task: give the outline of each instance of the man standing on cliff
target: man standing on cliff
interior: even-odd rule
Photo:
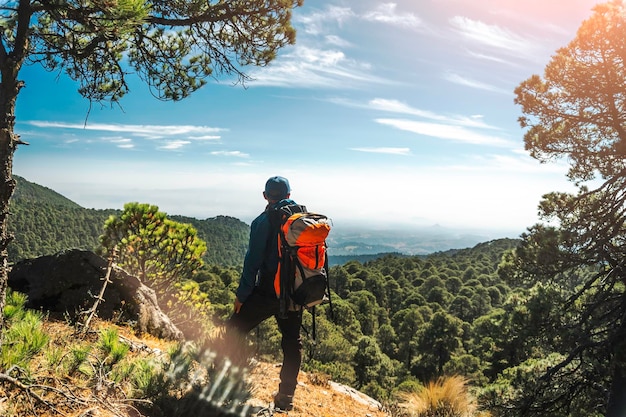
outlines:
[[[274,316],[282,336],[281,345],[283,353],[283,362],[280,374],[280,381],[278,392],[274,397],[274,407],[280,411],[289,411],[293,409],[293,399],[302,357],[302,343],[300,335],[302,320],[302,311],[288,311],[285,317],[280,317],[280,303],[274,289],[274,280],[279,261],[278,246],[278,225],[270,223],[270,212],[285,205],[296,204],[290,197],[291,190],[287,178],[275,175],[267,180],[263,194],[267,204],[264,212],[254,219],[251,225],[248,249],[245,256],[243,269],[236,295],[233,314],[227,323],[227,327],[245,335],[269,317]]]

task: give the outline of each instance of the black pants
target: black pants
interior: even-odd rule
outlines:
[[[270,317],[274,316],[282,336],[281,345],[283,353],[283,362],[280,374],[279,392],[288,395],[293,395],[297,384],[297,380],[302,358],[302,343],[300,335],[300,330],[302,322],[302,312],[289,311],[284,319],[279,318],[279,300],[274,296],[266,296],[254,291],[242,305],[239,314],[233,314],[227,322],[227,330],[237,330],[242,334],[247,334],[262,322]]]

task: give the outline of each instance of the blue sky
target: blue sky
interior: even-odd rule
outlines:
[[[523,131],[516,122],[521,110],[513,104],[513,88],[533,74],[541,74],[552,53],[572,40],[581,22],[591,16],[595,0],[409,0],[383,1],[310,0],[294,11],[293,22],[298,32],[296,45],[283,49],[270,67],[246,69],[254,79],[243,87],[226,78],[214,80],[183,102],[160,102],[152,97],[148,88],[133,78],[130,92],[118,106],[89,108],[89,103],[78,95],[75,84],[63,75],[47,73],[38,67],[25,67],[20,74],[26,85],[18,99],[16,130],[30,146],[21,146],[15,154],[14,173],[57,191],[86,208],[122,208],[127,201],[157,204],[162,211],[201,218],[228,214],[249,223],[265,206],[261,193],[267,177],[281,174],[291,181],[293,199],[332,218],[336,228],[359,221],[378,227],[394,225],[406,228],[434,225],[469,228],[513,237],[537,221],[537,205],[544,192],[571,190],[563,164],[539,164],[523,151]]]

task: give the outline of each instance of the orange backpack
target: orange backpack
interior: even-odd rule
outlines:
[[[330,221],[325,215],[308,212],[305,206],[292,204],[277,209],[279,217],[278,245],[279,257],[279,263],[274,282],[274,289],[280,300],[281,312],[284,316],[287,310],[296,311],[312,307],[330,299],[328,276],[328,262],[326,251],[326,239],[331,229]]]

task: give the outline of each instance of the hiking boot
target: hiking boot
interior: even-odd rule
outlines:
[[[293,395],[289,395],[280,393],[277,393],[274,397],[274,408],[278,411],[291,411],[293,408]]]

